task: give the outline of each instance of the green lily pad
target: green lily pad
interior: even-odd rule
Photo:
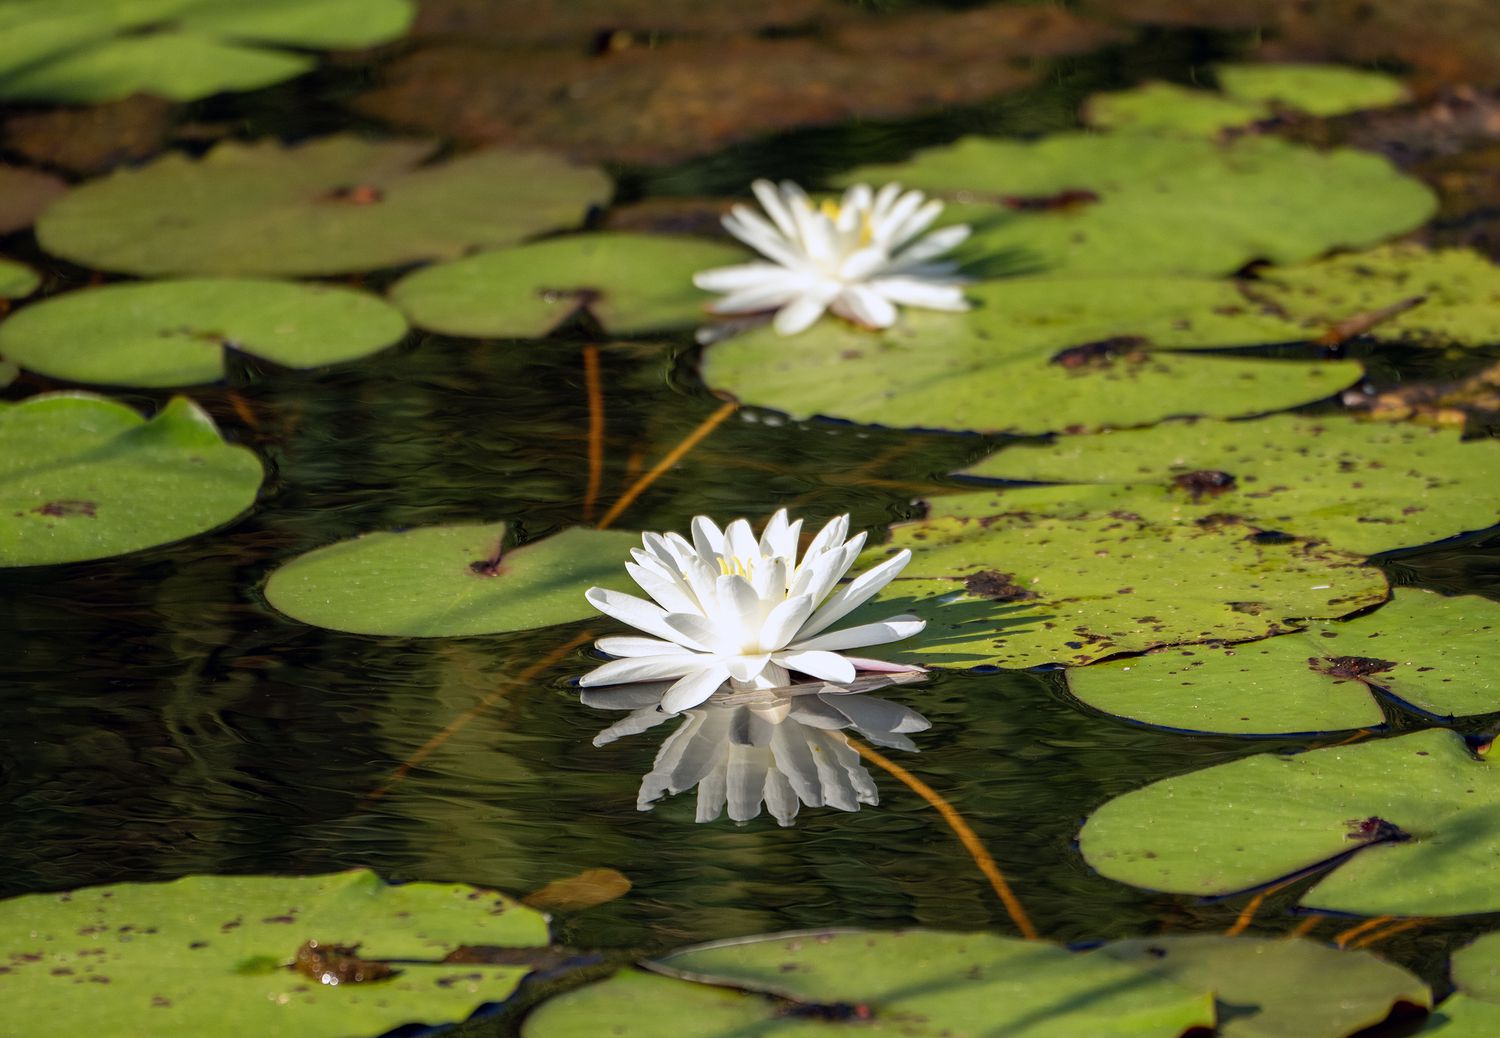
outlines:
[[[1361,376],[1361,366],[1351,361],[1291,361],[1205,356],[1155,351],[1130,336],[1151,337],[1169,346],[1226,345],[1288,339],[1286,322],[1256,314],[1242,304],[1234,316],[1198,310],[1189,329],[1171,327],[1183,312],[1160,281],[1143,290],[1162,304],[1129,303],[1131,282],[1109,281],[1120,311],[1111,315],[1111,304],[1065,304],[1055,327],[1044,316],[1050,300],[1087,297],[1093,286],[1086,279],[1069,286],[1058,281],[981,284],[968,291],[978,308],[965,314],[906,311],[895,326],[876,333],[827,318],[800,335],[783,338],[767,327],[717,343],[704,351],[703,381],[746,402],[805,418],[817,415],[892,426],[1026,433],[1145,424],[1176,415],[1243,416],[1301,405],[1336,393]],[[1184,291],[1190,299],[1233,297],[1233,288],[1219,285],[1199,292],[1189,285]],[[1085,344],[1105,338],[1113,340],[1093,350]],[[1062,346],[1083,348],[1060,355]]]
[[[1228,97],[1245,101],[1261,101],[1320,117],[1325,117],[1404,103],[1411,98],[1410,92],[1399,79],[1376,71],[1332,64],[1267,63],[1263,64],[1225,64],[1214,67],[1219,86]]]
[[[607,331],[617,336],[694,325],[704,319],[704,305],[715,297],[692,286],[691,277],[697,271],[748,260],[743,250],[696,239],[620,233],[574,235],[485,253],[416,271],[393,286],[390,297],[418,326],[445,334],[476,337],[543,338],[582,309]]]
[[[1151,133],[1170,133],[1213,137],[1228,129],[1246,126],[1273,115],[1271,105],[1251,100],[1243,100],[1165,82],[1149,82],[1126,90],[1106,92],[1091,96],[1084,105],[1083,117],[1088,124],[1102,129]]]
[[[0,165],[0,234],[6,234],[30,226],[39,212],[67,192],[67,186],[61,179],[39,171],[20,167]]]
[[[28,295],[40,285],[40,276],[26,265],[0,257],[0,299],[20,298]]]
[[[1456,992],[1441,1003],[1435,1010],[1422,1030],[1416,1033],[1424,1036],[1435,1035],[1444,1038],[1489,1038],[1500,1031],[1500,1005],[1484,1001]]]
[[[1305,939],[1239,937],[1192,935],[1118,941],[1104,946],[1100,952],[1189,988],[1213,990],[1219,1005],[1219,1034],[1225,1038],[1342,1038],[1384,1021],[1398,1004],[1428,1008],[1432,996],[1426,985],[1406,970],[1363,951],[1342,951]]]
[[[1453,982],[1458,989],[1468,995],[1490,1003],[1500,1004],[1500,932],[1485,934],[1453,954],[1450,971]]]
[[[1474,756],[1457,733],[1435,729],[1392,738],[1314,750],[1293,755],[1261,754],[1160,781],[1105,803],[1086,821],[1078,840],[1085,860],[1107,878],[1145,888],[1214,896],[1246,890],[1307,869],[1326,866],[1331,870],[1300,899],[1305,908],[1368,915],[1452,915],[1500,911],[1500,890],[1492,880],[1500,857],[1500,780],[1489,761]]]
[[[1273,268],[1262,272],[1259,280],[1246,283],[1247,295],[1271,305],[1313,334],[1362,315],[1376,315],[1420,299],[1415,305],[1380,320],[1362,333],[1373,339],[1427,347],[1476,346],[1500,343],[1500,269],[1478,252],[1461,248],[1430,251],[1418,245],[1398,244],[1364,252],[1345,254],[1300,267]]]
[[[914,553],[909,565],[865,610],[885,616],[908,611],[928,621],[925,631],[892,647],[892,658],[931,665],[1028,667],[1048,663],[1086,664],[1115,654],[1139,652],[1165,645],[1256,639],[1299,627],[1310,617],[1338,617],[1386,600],[1386,582],[1378,570],[1358,564],[1358,558],[1309,542],[1262,543],[1233,526],[1155,526],[1126,518],[1060,519],[1015,515],[962,519],[936,515],[925,520],[895,525],[889,542],[867,552],[867,563],[905,547]]]
[[[1192,1028],[1214,1026],[1212,998],[1098,953],[1075,954],[1053,944],[978,933],[832,931],[755,937],[683,950],[651,966],[669,976],[627,971],[543,1003],[523,1024],[524,1038],[583,1038],[607,1033],[622,1038],[660,1035],[663,1020],[673,1020],[672,1034],[685,1038],[728,1038],[750,1034],[797,1038],[850,1033],[852,1029],[926,1037],[1002,1033],[1030,1038],[1103,1038],[1156,1035],[1173,1038]]]
[[[979,515],[1024,511],[1069,516],[1126,511],[1158,524],[1216,521],[1210,517],[1235,516],[1259,528],[1321,539],[1341,549],[1369,554],[1430,542],[1500,523],[1500,504],[1473,488],[1500,481],[1500,441],[1463,441],[1457,428],[1365,421],[1350,417],[1277,415],[1243,422],[1198,421],[1056,439],[1052,444],[1011,446],[962,471],[965,475],[1013,480],[1098,484],[1090,486],[1019,488],[935,499],[934,504],[946,514]]]
[[[577,224],[589,205],[603,201],[610,188],[603,174],[542,153],[490,149],[423,167],[434,146],[425,142],[367,140],[336,135],[287,148],[275,143],[223,143],[199,161],[174,153],[142,167],[118,171],[77,188],[45,212],[37,225],[38,240],[51,253],[93,267],[137,274],[326,275],[456,256],[474,247],[508,245],[545,230]]]
[[[1074,670],[1068,674],[1069,688],[1080,700],[1107,712],[1166,727],[1237,734],[1266,734],[1321,731],[1379,726],[1385,719],[1369,689],[1379,689],[1428,714],[1446,717],[1500,712],[1500,604],[1475,596],[1448,598],[1421,590],[1397,589],[1389,603],[1374,612],[1346,621],[1313,621],[1304,630],[1232,648],[1197,646]]]
[[[396,38],[404,32],[415,12],[410,0],[266,0],[250,6],[227,0],[134,0],[91,13],[75,2],[57,5],[23,0],[0,26],[23,13],[38,24],[26,26],[22,37],[0,51],[0,98],[85,104],[119,100],[140,92],[179,101],[193,101],[219,92],[258,89],[299,75],[315,66],[311,57],[255,46],[262,43],[307,48],[347,48],[368,46]]]
[[[366,356],[401,340],[408,327],[399,312],[376,297],[344,288],[242,279],[216,279],[109,285],[65,293],[24,309],[0,325],[0,353],[31,371],[73,381],[149,387],[188,385],[222,378],[226,347],[294,368],[311,368]]]
[[[13,1018],[41,1022],[49,1033],[142,1034],[273,1034],[287,1038],[381,1033],[405,1024],[459,1022],[482,1003],[504,1000],[514,992],[529,969],[520,965],[441,964],[443,957],[464,946],[539,947],[550,940],[544,916],[494,892],[457,884],[419,883],[387,885],[367,870],[313,876],[192,876],[166,883],[120,884],[55,894],[32,894],[0,902],[0,946],[7,966],[0,974],[0,994]],[[315,959],[336,946],[357,946],[358,961],[327,965]]]
[[[264,592],[271,605],[295,619],[321,627],[364,634],[428,637],[464,636],[530,629],[598,615],[583,597],[590,585],[629,591],[633,587],[622,565],[640,538],[630,533],[574,528],[516,548],[504,548],[499,565],[493,563],[508,534],[505,522],[418,528],[410,531],[373,533],[317,549],[288,562],[271,575]]]
[[[1333,248],[1371,245],[1421,225],[1437,208],[1431,191],[1378,156],[1350,150],[1318,151],[1272,137],[1252,136],[1225,143],[1194,137],[1085,133],[1052,135],[1032,142],[974,138],[923,151],[906,163],[859,168],[836,178],[838,184],[896,181],[964,204],[950,206],[945,219],[972,223],[975,232],[958,253],[963,258],[1032,273],[1133,275],[1176,273],[1219,277],[1258,259],[1284,264],[1308,260]]]
[[[232,520],[253,504],[263,476],[261,464],[247,448],[225,444],[210,418],[188,399],[176,397],[148,422],[128,406],[88,394],[59,393],[33,397],[18,403],[0,403],[0,567],[62,563],[118,555],[196,535]]]

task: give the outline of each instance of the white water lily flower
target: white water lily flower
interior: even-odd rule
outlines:
[[[704,515],[692,520],[692,542],[677,534],[643,533],[644,549],[634,549],[626,570],[653,601],[597,587],[587,590],[586,599],[601,612],[655,637],[604,637],[597,642],[598,649],[616,658],[580,678],[583,687],[670,681],[659,702],[662,710],[673,714],[702,703],[726,685],[733,690],[778,688],[790,684],[792,673],[841,684],[855,680],[857,671],[909,672],[917,668],[843,655],[842,650],[892,642],[919,633],[926,623],[909,615],[832,631],[831,626],[878,593],[908,562],[911,553],[905,549],[841,587],[837,586],[865,544],[863,532],[848,540],[848,515],[829,521],[798,559],[800,520],[791,523],[782,509],[769,520],[757,541],[746,519],[737,519],[722,530]]]
[[[775,310],[774,328],[785,336],[807,329],[826,309],[863,326],[882,329],[895,323],[897,304],[949,311],[967,310],[955,263],[934,260],[963,242],[971,232],[967,225],[952,225],[923,236],[942,210],[944,203],[891,183],[874,192],[864,183],[849,187],[838,204],[828,201],[817,207],[800,187],[786,180],[779,187],[764,179],[751,185],[766,214],[765,218],[746,205],[737,205],[723,220],[724,228],[771,261],[717,268],[695,274],[693,281],[701,289],[728,294],[709,308],[715,314],[737,314]]]
[[[663,743],[639,789],[637,808],[649,811],[661,797],[697,788],[697,822],[711,822],[727,809],[730,818],[740,823],[757,817],[763,806],[784,826],[792,825],[801,805],[851,811],[878,803],[877,787],[842,730],[852,729],[880,746],[917,752],[907,734],[926,730],[931,724],[916,711],[867,694],[852,694],[840,687],[816,683],[717,698],[685,712],[680,726]],[[594,737],[596,747],[656,726],[671,717],[656,710],[656,694],[649,685],[583,691],[582,702],[595,708],[632,711],[626,718]]]

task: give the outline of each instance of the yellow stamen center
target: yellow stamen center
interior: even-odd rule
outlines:
[[[755,565],[758,560],[739,557],[728,558],[720,556],[718,560],[720,570],[722,575],[736,575],[749,580],[753,579],[753,573]]]

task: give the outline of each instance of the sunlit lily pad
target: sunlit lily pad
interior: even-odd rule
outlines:
[[[1493,1003],[1500,1004],[1500,932],[1485,934],[1452,955],[1451,976],[1456,987],[1468,995]]]
[[[234,349],[293,368],[310,368],[350,360],[373,353],[398,341],[408,329],[400,313],[376,297],[343,288],[240,279],[207,279],[112,285],[66,293],[22,310],[0,325],[0,354],[34,372],[73,381],[152,387],[184,385],[212,381],[224,375],[224,350]]]
[[[1159,937],[1111,942],[1100,952],[1190,988],[1213,990],[1219,1004],[1220,1024],[1217,1033],[1225,1038],[1342,1038],[1382,1022],[1398,1004],[1426,1008],[1432,999],[1427,986],[1406,970],[1363,951],[1342,951],[1305,939],[1237,937],[1196,935]]]
[[[1196,646],[1070,671],[1069,688],[1080,699],[1102,710],[1164,727],[1241,734],[1301,732],[1378,726],[1384,718],[1369,689],[1375,687],[1426,713],[1444,717],[1500,712],[1500,604],[1475,596],[1448,598],[1415,589],[1398,589],[1388,605],[1349,621],[1314,621],[1304,630],[1229,648]]]
[[[1126,90],[1107,92],[1090,96],[1083,109],[1085,121],[1101,129],[1214,136],[1227,129],[1244,126],[1269,117],[1272,113],[1269,105],[1251,100],[1242,100],[1166,82],[1149,82]]]
[[[424,166],[434,147],[425,142],[367,140],[337,135],[286,148],[274,143],[222,143],[201,160],[173,153],[140,168],[123,169],[77,188],[43,215],[36,231],[46,250],[88,266],[137,274],[257,274],[320,275],[379,268],[460,255],[473,247],[507,245],[539,232],[579,223],[589,205],[604,201],[610,189],[602,173],[541,153],[500,150],[483,151]]]
[[[1214,1026],[1212,996],[1173,983],[1099,953],[1073,953],[1052,944],[981,933],[963,934],[917,931],[877,933],[851,930],[756,937],[687,949],[652,965],[667,977],[629,970],[546,1002],[525,1021],[523,1038],[589,1038],[603,1034],[632,1038],[660,1035],[663,1020],[673,1020],[672,1033],[683,1038],[730,1038],[747,1034],[800,1038],[872,1030],[931,1037],[1002,1032],[1036,1038],[1159,1036],[1173,1038],[1192,1028]]]
[[[320,1038],[331,1035],[378,1034],[405,1024],[459,1022],[481,1004],[509,998],[529,969],[524,965],[443,964],[443,957],[464,947],[544,948],[550,938],[544,916],[494,892],[457,884],[417,883],[387,885],[369,871],[309,876],[192,876],[168,883],[120,884],[55,894],[32,894],[0,902],[0,993],[12,1018],[44,1023],[47,1033],[167,1035],[252,1034]]]
[[[691,276],[698,271],[748,260],[742,249],[686,238],[616,233],[577,235],[488,252],[420,270],[394,285],[390,297],[419,327],[459,336],[530,338],[543,337],[580,311],[590,314],[606,331],[617,335],[694,325],[704,320],[704,305],[714,297],[692,286]]]
[[[1286,264],[1310,259],[1332,248],[1371,245],[1420,225],[1435,212],[1435,198],[1423,184],[1398,172],[1380,156],[1349,150],[1318,151],[1272,137],[1254,136],[1223,143],[1201,138],[1124,134],[1057,134],[1029,142],[974,137],[921,152],[905,163],[860,168],[837,177],[837,184],[895,181],[966,204],[951,207],[947,219],[972,222],[976,231],[960,255],[1033,273],[1226,275],[1257,259]]]
[[[309,48],[348,48],[368,46],[401,36],[415,12],[411,0],[264,0],[248,5],[231,0],[140,0],[103,9],[97,5],[24,0],[0,17],[0,33],[14,19],[28,20],[21,37],[0,51],[0,98],[90,104],[145,93],[179,101],[193,101],[222,91],[256,89],[289,79],[314,67],[308,56],[256,46],[262,44]]]
[[[1173,326],[1184,314],[1162,282],[1135,283],[1143,298],[1130,304],[1130,282],[1110,280],[1105,289],[1118,295],[1113,303],[1059,303],[1056,326],[1045,316],[1050,301],[1087,296],[1092,287],[1086,279],[1070,287],[1054,280],[1013,289],[1004,281],[972,286],[967,293],[978,307],[964,314],[906,311],[895,326],[876,333],[827,318],[800,335],[783,338],[767,327],[708,347],[702,362],[703,379],[713,388],[731,393],[743,401],[803,418],[820,415],[873,424],[1030,433],[1145,424],[1176,415],[1238,416],[1289,408],[1334,394],[1359,377],[1360,366],[1352,361],[1292,361],[1193,355],[1150,350],[1139,338],[1160,339],[1165,346],[1224,345],[1286,340],[1291,327],[1241,304],[1238,314],[1225,315],[1199,310],[1186,329]],[[1232,286],[1197,289],[1194,283],[1183,288],[1188,299],[1232,299]]]
[[[1051,515],[1097,515],[1125,511],[1159,523],[1215,521],[1209,517],[1236,516],[1259,528],[1322,539],[1341,549],[1369,554],[1430,542],[1500,523],[1500,501],[1474,488],[1500,482],[1500,442],[1490,439],[1462,441],[1460,429],[1365,421],[1343,416],[1309,417],[1282,415],[1241,422],[1198,421],[1056,439],[1051,444],[1010,446],[963,471],[966,475],[1013,480],[1099,484],[1090,486],[1019,488],[933,500],[939,510],[962,516],[1027,511]]]
[[[210,418],[188,399],[176,397],[148,422],[128,406],[88,394],[48,394],[16,403],[0,403],[0,566],[53,564],[117,555],[189,537],[230,521],[253,504],[263,476],[261,464],[247,448],[225,444]]]
[[[39,213],[67,191],[67,185],[57,177],[35,170],[12,166],[0,165],[0,234],[6,234],[30,226]]]
[[[1089,818],[1078,839],[1085,859],[1106,877],[1145,888],[1213,896],[1252,888],[1305,869],[1326,865],[1332,870],[1300,899],[1307,908],[1371,915],[1450,915],[1500,911],[1500,889],[1492,880],[1500,859],[1500,778],[1489,761],[1474,756],[1459,735],[1436,728],[1394,738],[1314,750],[1293,755],[1262,754],[1159,781],[1106,803]]]
[[[1304,266],[1276,268],[1262,272],[1260,279],[1246,284],[1247,295],[1273,306],[1308,330],[1328,329],[1363,315],[1379,316],[1363,334],[1375,339],[1419,346],[1490,345],[1500,342],[1500,268],[1470,248],[1429,251],[1417,245],[1399,244],[1359,253],[1344,254]]]
[[[35,271],[23,264],[0,257],[0,299],[11,299],[23,297],[34,291],[40,285],[40,278]]]
[[[1249,640],[1300,627],[1307,617],[1338,617],[1384,601],[1387,583],[1377,569],[1359,565],[1356,557],[1300,540],[1263,544],[1238,526],[1154,526],[1123,517],[1068,520],[1015,515],[965,519],[937,516],[892,527],[890,541],[868,551],[870,560],[906,547],[914,552],[910,564],[867,609],[883,616],[909,611],[928,621],[925,631],[892,647],[888,654],[903,661],[943,666],[1077,664],[1164,645]]]
[[[409,531],[373,533],[321,548],[288,562],[272,574],[264,590],[268,602],[291,617],[313,625],[357,633],[421,637],[476,635],[541,627],[598,615],[583,597],[590,585],[633,590],[622,564],[639,541],[637,534],[576,528],[516,548],[508,545],[506,523],[417,528]]]

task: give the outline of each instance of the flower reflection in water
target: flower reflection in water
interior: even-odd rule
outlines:
[[[870,689],[922,679],[925,675],[916,672],[863,679],[845,686],[820,681],[771,689],[741,691],[715,697],[677,715],[658,709],[663,685],[655,683],[582,690],[581,701],[587,706],[630,713],[594,738],[595,747],[656,727],[669,719],[681,718],[681,724],[666,738],[640,787],[637,807],[649,811],[660,798],[697,787],[697,822],[714,821],[726,808],[730,818],[740,823],[756,818],[763,806],[783,826],[792,825],[801,805],[857,811],[862,804],[878,804],[876,785],[843,731],[852,730],[879,746],[917,752],[908,734],[926,730],[931,724],[914,710],[868,694]]]

